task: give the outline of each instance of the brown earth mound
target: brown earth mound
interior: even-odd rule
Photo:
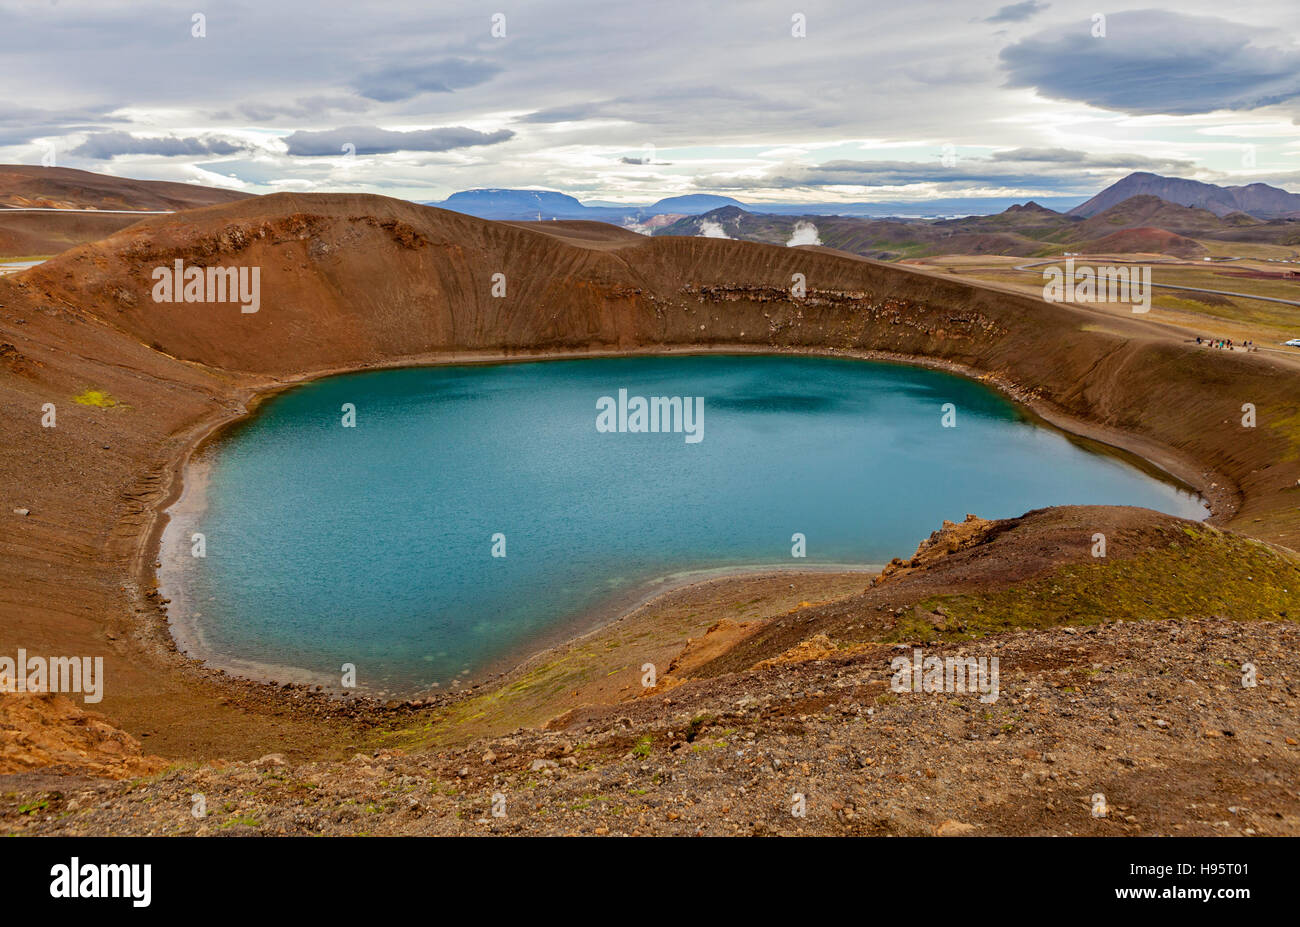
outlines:
[[[939,561],[958,550],[983,542],[997,524],[969,513],[961,524],[945,521],[940,529],[921,542],[912,558],[906,561],[896,558],[882,570],[877,583],[901,576]]]
[[[0,697],[0,775],[10,775],[50,766],[111,778],[122,778],[158,772],[167,766],[167,760],[143,755],[139,741],[106,723],[100,716],[84,711],[64,696],[8,694]]]
[[[600,249],[621,247],[626,245],[639,243],[644,237],[630,230],[599,222],[584,220],[557,220],[537,222],[504,222],[503,224],[545,234],[575,246]]]
[[[0,256],[21,257],[51,255],[65,250],[75,245],[102,239],[136,222],[140,217],[122,213],[64,212],[5,212],[0,209]]]
[[[1081,243],[1079,247],[1083,252],[1105,254],[1135,253],[1156,254],[1169,254],[1185,258],[1198,258],[1208,254],[1208,250],[1197,241],[1160,228],[1140,227],[1122,230],[1093,240]]]
[[[19,165],[0,165],[0,205],[12,207],[74,209],[178,210],[237,201],[250,196],[240,192],[184,183],[135,180],[66,168]]]

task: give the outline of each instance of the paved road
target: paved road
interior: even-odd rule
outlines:
[[[1152,282],[1151,286],[1156,287],[1229,296],[1247,299],[1275,302],[1295,306],[1300,306],[1300,301],[1265,296],[1253,294],[1188,286],[1156,283]],[[1062,260],[1047,260],[1018,265],[1013,268],[1018,271],[1029,272],[1029,268],[1037,267],[1050,264],[1062,264]],[[1161,266],[1158,264],[1150,265],[1135,265],[1138,266]]]
[[[1118,318],[1142,323],[1168,335],[1173,330],[1179,332],[1180,340],[1192,344],[1196,335],[1203,332],[1212,320],[1207,317],[1198,317],[1195,326],[1181,321],[1162,321],[1139,315],[1121,314],[1101,309],[1104,304],[1088,303],[1071,303],[1074,309],[1092,312],[1103,318]],[[1280,361],[1289,367],[1300,368],[1300,350],[1279,345],[1275,347],[1269,346],[1258,346],[1251,353],[1267,354],[1271,360]],[[976,285],[1019,295],[1030,295],[1020,285],[980,280]],[[910,267],[911,270],[938,278],[948,278],[948,275],[933,268]],[[1028,263],[1014,268],[1028,273],[1027,268],[1062,262],[1062,258]],[[999,268],[987,267],[984,270],[1006,270],[1005,265]],[[1258,298],[1247,294],[1234,294],[1247,298]]]
[[[122,210],[75,208],[53,208],[0,206],[0,214],[7,212],[39,212],[72,213],[151,215],[171,213],[175,210]]]

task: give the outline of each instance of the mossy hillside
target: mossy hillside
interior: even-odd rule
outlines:
[[[462,743],[478,737],[496,736],[519,728],[540,726],[572,706],[575,694],[614,676],[625,677],[628,682],[637,682],[645,655],[664,647],[679,647],[686,636],[702,633],[710,619],[690,611],[668,615],[664,621],[640,627],[614,625],[604,631],[548,653],[543,659],[468,697],[436,710],[414,725],[409,724],[381,733],[378,745],[414,751],[434,749]]]
[[[650,604],[634,613],[628,621],[619,621],[543,654],[471,695],[422,715],[417,723],[407,720],[372,737],[373,746],[418,751],[454,746],[481,737],[499,736],[523,727],[537,727],[582,704],[609,704],[642,694],[642,666],[649,661],[662,674],[690,640],[702,637],[720,618],[740,622],[761,620],[790,610],[860,592],[866,580],[859,573],[811,573],[780,581],[781,592],[770,596],[720,594],[715,602],[706,591],[702,600],[692,600],[689,589]]]
[[[961,640],[1012,630],[1044,628],[1061,625],[1087,625],[1118,620],[1187,619],[1221,617],[1237,620],[1300,620],[1300,559],[1265,544],[1206,526],[1158,529],[1151,545],[1133,557],[1098,558],[1090,563],[1072,564],[1012,586],[988,593],[935,596],[919,601],[917,609],[902,618],[887,639],[895,642],[938,639]],[[935,614],[941,616],[943,627],[936,627]]]

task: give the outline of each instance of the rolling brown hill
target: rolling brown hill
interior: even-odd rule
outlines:
[[[1185,234],[1215,231],[1228,226],[1227,222],[1208,210],[1175,205],[1150,194],[1132,197],[1074,224],[1049,237],[1053,240],[1067,242],[1080,242],[1102,237],[1117,231],[1142,227],[1156,227]],[[1243,216],[1247,225],[1259,224],[1257,220]],[[1238,227],[1234,220],[1232,227]]]
[[[1300,244],[1300,220],[1283,218],[1260,220],[1238,211],[1219,216],[1207,209],[1177,205],[1151,195],[1136,195],[1045,237],[1045,241],[1091,249],[1095,241],[1124,230],[1155,228],[1171,233],[1179,238],[1287,245]],[[1200,252],[1175,238],[1169,242],[1180,249],[1169,253],[1182,257],[1199,256]]]
[[[1208,254],[1208,250],[1198,242],[1162,228],[1150,227],[1134,227],[1115,232],[1096,239],[1081,242],[1077,245],[1084,253],[1109,254],[1166,254],[1188,259],[1198,258]]]
[[[230,202],[247,198],[248,193],[183,183],[129,179],[74,169],[23,165],[0,165],[0,206],[32,208],[150,210],[179,210]]]
[[[122,178],[66,168],[49,168],[20,165],[0,165],[0,257],[40,256],[58,253],[74,245],[103,238],[137,221],[141,217],[107,210],[152,211],[173,211],[231,202],[249,197],[244,193],[196,185]],[[102,214],[83,210],[105,210]]]
[[[0,257],[37,256],[55,254],[75,245],[104,238],[138,221],[140,216],[114,212],[97,213],[76,211],[48,212],[5,211],[0,208]]]

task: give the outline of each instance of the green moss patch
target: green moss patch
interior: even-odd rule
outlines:
[[[88,389],[73,397],[73,401],[79,404],[104,408],[115,407],[119,405],[119,401],[105,391],[93,389]]]
[[[1086,625],[1119,620],[1183,619],[1220,617],[1237,620],[1300,620],[1300,561],[1263,543],[1202,526],[1160,531],[1160,540],[1132,558],[1100,558],[1091,563],[1073,564],[1004,589],[980,595],[949,595],[932,597],[917,603],[922,611],[944,615],[944,628],[938,630],[924,614],[912,613],[903,617],[886,640],[969,639],[1003,631],[1046,628],[1061,625]]]

